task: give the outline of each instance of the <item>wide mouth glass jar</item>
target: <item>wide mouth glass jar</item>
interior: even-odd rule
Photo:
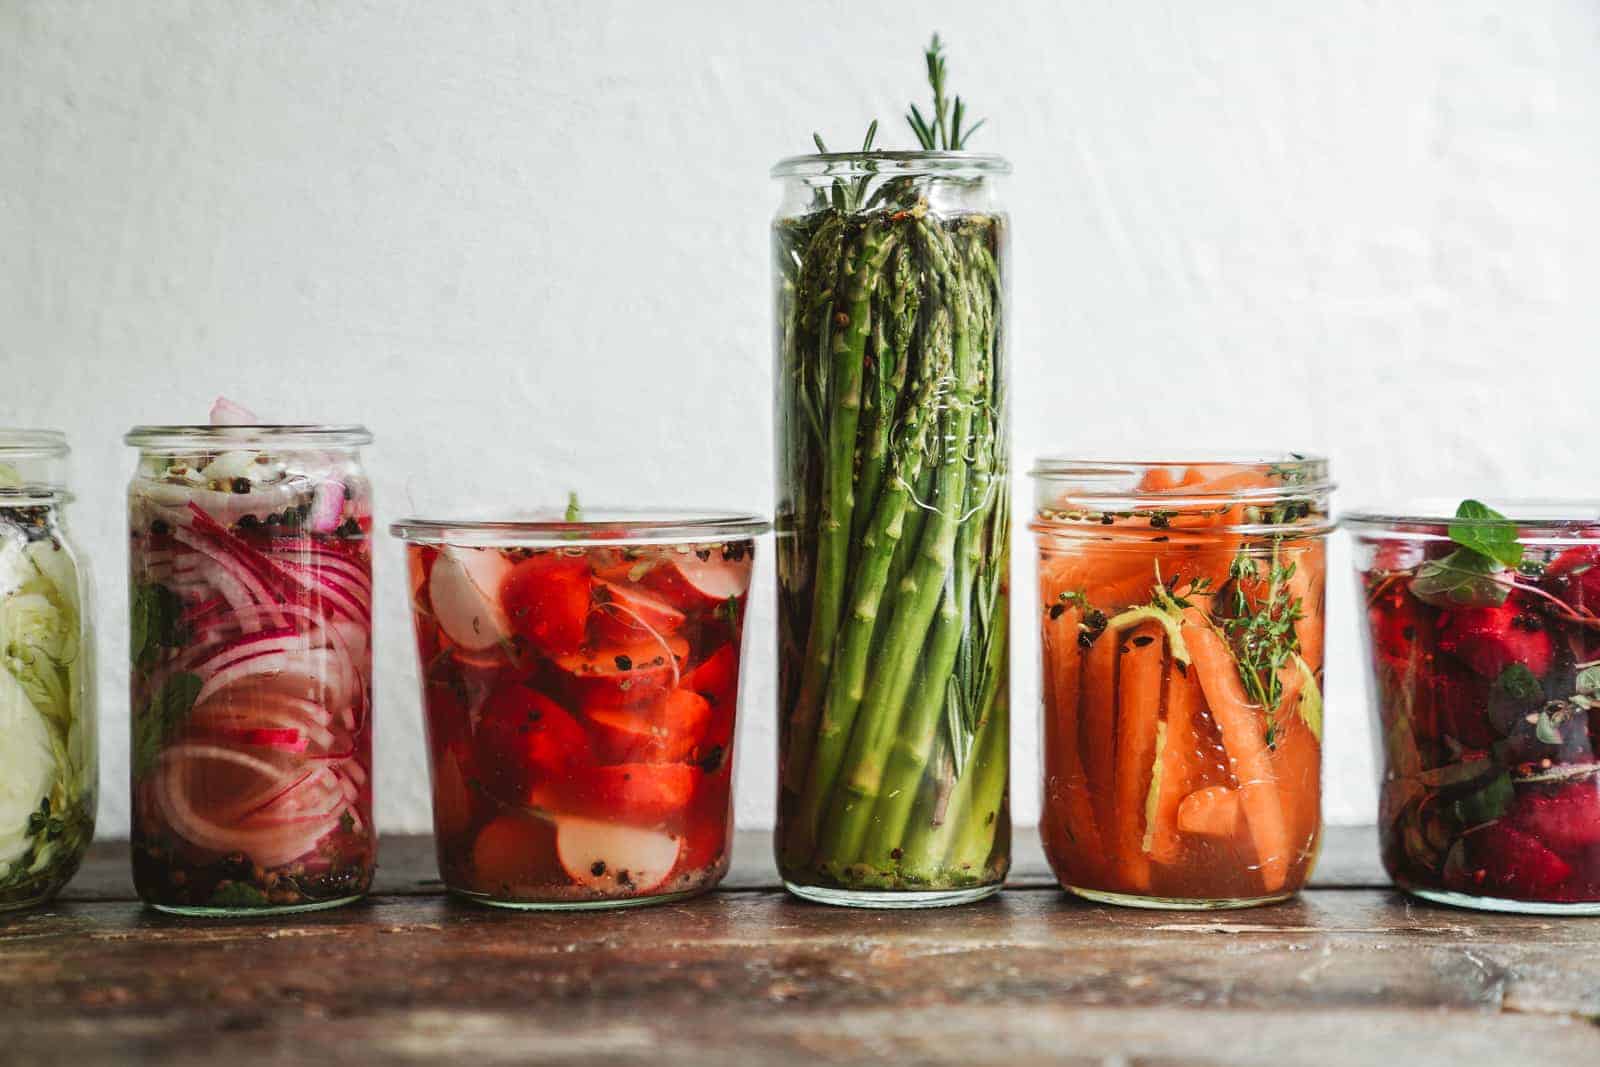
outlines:
[[[0,912],[48,901],[72,877],[91,841],[95,822],[98,772],[88,573],[68,540],[62,509],[72,499],[66,487],[67,440],[57,431],[0,429]]]
[[[1547,914],[1600,914],[1600,610],[1600,505],[1592,502],[1417,500],[1345,514],[1366,609],[1364,629],[1381,768],[1379,826],[1384,864],[1397,885],[1420,897],[1459,906]]]
[[[124,439],[140,451],[129,489],[132,836],[134,881],[142,900],[161,910],[192,915],[269,914],[321,909],[356,900],[370,887],[378,845],[372,815],[372,677],[371,490],[358,453],[372,436],[359,425],[135,426]]]
[[[733,826],[733,758],[744,621],[757,537],[771,527],[751,514],[585,510],[581,518],[571,513],[534,513],[497,519],[403,519],[390,527],[406,544],[430,763],[440,876],[451,891],[483,903],[518,908],[597,908],[661,902],[710,889],[727,871]]]
[[[998,890],[1010,863],[1008,686],[1009,402],[1005,367],[1008,221],[995,194],[1010,166],[1000,157],[954,152],[867,153],[797,156],[774,167],[783,194],[772,229],[774,255],[780,747],[777,858],[786,886],[798,896],[827,903],[883,907],[935,906],[978,899]]]
[[[1044,458],[1035,468],[1034,530],[1039,554],[1044,786],[1041,830],[1047,858],[1064,888],[1097,901],[1147,907],[1194,908],[1242,907],[1285,899],[1306,884],[1319,845],[1325,552],[1331,484],[1325,460],[1290,453],[1280,457],[1145,461]]]

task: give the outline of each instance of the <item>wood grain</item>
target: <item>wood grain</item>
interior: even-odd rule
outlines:
[[[386,840],[379,892],[365,905],[277,921],[195,922],[150,913],[128,899],[123,849],[102,845],[59,905],[0,921],[0,1059],[31,1063],[275,1061],[416,1062],[462,1057],[474,1062],[824,1063],[903,1062],[1372,1063],[1402,1055],[1411,1064],[1600,1059],[1600,922],[1478,914],[1424,905],[1381,888],[1366,833],[1331,833],[1317,887],[1281,907],[1215,914],[1140,912],[1082,904],[1053,889],[1030,832],[1023,832],[1015,888],[981,905],[921,913],[859,912],[802,904],[777,891],[764,835],[741,835],[729,888],[693,901],[627,912],[514,914],[462,904],[439,893],[427,839]]]

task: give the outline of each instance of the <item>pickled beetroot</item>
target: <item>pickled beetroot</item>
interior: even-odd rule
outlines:
[[[436,836],[443,879],[451,889],[493,903],[536,906],[637,900],[707,888],[726,871],[731,825],[731,761],[744,602],[753,556],[749,540],[687,546],[563,546],[465,549],[412,543],[408,548],[433,774]],[[484,643],[482,621],[504,618],[505,632]],[[450,603],[437,609],[430,595],[442,588]],[[439,566],[458,571],[441,587]],[[466,552],[495,556],[460,563]]]
[[[1524,529],[1469,501],[1456,522],[1436,528],[1378,529],[1360,517],[1351,522],[1370,563],[1361,573],[1367,595],[1369,648],[1385,753],[1380,829],[1386,866],[1401,887],[1496,901],[1495,906],[1600,904],[1600,764],[1594,755],[1600,704],[1600,549],[1587,543],[1563,547],[1557,538]]]

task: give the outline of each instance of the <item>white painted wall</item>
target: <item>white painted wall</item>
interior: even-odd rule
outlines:
[[[921,95],[918,46],[935,27],[952,43],[954,83],[991,122],[977,143],[1014,159],[1016,436],[1019,468],[1041,450],[1297,447],[1330,451],[1347,500],[1410,490],[1596,492],[1600,473],[1585,446],[1600,393],[1600,299],[1600,10],[1589,0],[1382,2],[1021,2],[985,17],[973,2],[808,5],[255,0],[7,0],[0,4],[0,423],[63,427],[76,447],[76,533],[99,569],[106,833],[127,829],[122,484],[132,461],[119,436],[131,423],[198,419],[219,390],[287,419],[364,420],[379,437],[369,454],[383,519],[460,494],[529,504],[578,486],[590,500],[770,507],[767,219],[776,195],[764,172],[778,156],[807,149],[813,128],[844,144],[875,115],[898,142],[904,101]],[[391,830],[426,826],[425,773],[397,546],[380,545],[380,821]],[[1328,815],[1371,819],[1374,800],[1349,579],[1336,568],[1330,667]],[[747,826],[772,818],[771,578],[762,582],[741,743],[739,813]],[[1016,815],[1037,814],[1035,722],[1018,717]],[[1033,706],[1035,645],[1028,605],[1018,606],[1017,704]]]

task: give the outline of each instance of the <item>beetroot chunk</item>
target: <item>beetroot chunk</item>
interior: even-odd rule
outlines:
[[[1495,679],[1511,664],[1521,664],[1537,677],[1542,677],[1549,671],[1553,655],[1553,644],[1541,618],[1513,597],[1500,606],[1456,609],[1445,613],[1440,621],[1439,644],[1441,650],[1458,658],[1483,677]]]

